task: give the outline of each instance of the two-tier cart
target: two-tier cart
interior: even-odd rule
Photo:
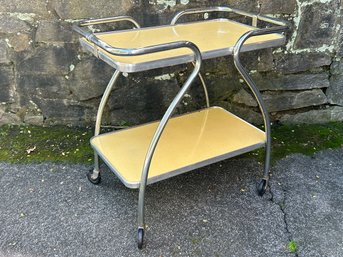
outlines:
[[[94,137],[90,140],[94,151],[94,168],[88,173],[88,179],[95,184],[100,182],[99,156],[128,188],[139,188],[138,217],[138,247],[142,248],[145,228],[144,217],[144,200],[146,185],[219,161],[260,148],[265,146],[265,162],[263,178],[257,187],[258,194],[263,195],[268,184],[269,174],[271,143],[270,121],[260,93],[251,77],[240,61],[240,53],[254,50],[283,45],[286,41],[283,33],[287,28],[284,22],[271,18],[246,12],[228,7],[214,7],[202,9],[191,9],[178,13],[172,20],[170,25],[164,26],[141,28],[132,17],[126,16],[87,20],[79,22],[73,26],[74,30],[82,35],[81,45],[97,57],[113,67],[115,71],[102,97],[97,114]],[[100,134],[102,114],[110,94],[120,74],[136,72],[193,62],[194,69],[172,102],[160,121],[108,133]],[[230,55],[233,55],[235,66],[255,96],[264,119],[265,131],[260,130],[242,119],[219,107],[210,107],[206,86],[199,72],[202,60]],[[174,111],[198,75],[202,82],[207,105],[205,109],[183,115],[172,117]],[[252,22],[248,25],[227,18],[205,19],[200,21],[176,24],[181,16],[193,14],[208,14],[213,12],[234,14]],[[90,26],[127,20],[133,24],[135,29],[94,33],[88,29]],[[264,28],[257,28],[262,24]]]

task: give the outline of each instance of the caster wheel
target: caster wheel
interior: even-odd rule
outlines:
[[[267,185],[267,181],[264,179],[263,179],[258,183],[257,188],[257,192],[259,196],[263,196],[266,190]]]
[[[101,178],[100,173],[94,180],[93,176],[92,178],[93,170],[91,170],[87,173],[87,177],[89,181],[93,184],[99,184],[101,182]]]
[[[139,228],[138,231],[138,248],[141,249],[143,248],[144,230],[145,229]]]

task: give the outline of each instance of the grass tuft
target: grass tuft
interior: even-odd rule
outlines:
[[[288,249],[291,253],[295,253],[296,252],[298,247],[296,242],[293,240],[291,240],[288,244]]]

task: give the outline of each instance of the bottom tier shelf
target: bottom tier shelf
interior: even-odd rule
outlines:
[[[148,184],[156,182],[221,160],[222,160],[263,147],[266,141],[265,133],[245,121],[223,109],[218,107],[212,107],[203,110],[172,118],[168,123],[157,146],[151,165],[148,178]],[[120,179],[128,188],[138,188],[140,183],[141,174],[145,157],[151,140],[159,122],[154,122],[135,127],[99,135],[91,139],[91,145],[108,166]]]

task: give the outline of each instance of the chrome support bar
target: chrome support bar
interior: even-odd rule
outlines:
[[[232,12],[233,10],[232,8],[226,7],[211,7],[207,8],[198,8],[188,9],[180,12],[175,15],[172,20],[170,24],[173,25],[175,25],[179,19],[180,18],[185,15],[196,14],[212,12]]]
[[[119,76],[121,72],[120,72],[117,70],[116,70],[110,80],[101,99],[101,101],[98,108],[97,114],[95,127],[95,131],[94,136],[95,136],[99,135],[100,131],[102,116],[104,108],[108,100],[108,98],[115,84],[115,83]]]
[[[78,24],[73,25],[74,30],[102,49],[112,54],[122,56],[133,56],[165,51],[181,48],[188,48],[193,51],[195,63],[194,69],[189,77],[168,108],[155,132],[147,152],[142,171],[139,190],[138,213],[138,226],[140,229],[144,229],[144,202],[145,192],[149,170],[152,158],[158,142],[166,125],[170,118],[174,110],[181,100],[189,88],[194,79],[198,74],[200,69],[202,60],[200,51],[194,43],[187,41],[180,41],[150,46],[142,48],[119,48],[113,47],[102,41],[98,38],[92,32],[82,28],[83,24],[87,24],[87,20]],[[113,81],[116,76],[116,72],[113,77]],[[88,24],[93,23],[90,20]]]
[[[178,13],[174,16],[170,24],[175,25],[179,19],[180,18],[185,15],[204,13],[213,12],[225,12],[234,13],[239,15],[246,16],[252,18],[252,26],[257,26],[257,21],[259,20],[267,22],[275,25],[282,26],[286,26],[286,23],[280,20],[272,18],[258,14],[251,13],[236,9],[228,7],[211,7],[207,8],[198,8],[185,10]]]
[[[121,72],[120,72],[116,70],[108,84],[102,97],[98,108],[96,119],[95,127],[94,136],[98,136],[100,133],[101,124],[103,112],[105,106],[108,100],[108,98]],[[94,168],[92,174],[92,178],[95,179],[99,176],[100,171],[99,158],[98,154],[94,150]]]
[[[144,219],[144,202],[145,190],[147,182],[148,174],[152,158],[160,138],[169,120],[175,109],[185,94],[188,90],[191,84],[198,74],[200,70],[202,60],[201,58],[201,54],[197,46],[189,42],[179,43],[175,45],[174,48],[181,48],[185,47],[191,49],[194,53],[195,57],[195,63],[193,72],[190,75],[185,83],[171,103],[160,122],[155,132],[148,149],[145,159],[141,176],[141,180],[139,190],[138,213],[138,228],[143,230],[145,226]]]
[[[121,21],[128,21],[135,25],[136,28],[140,28],[140,26],[137,21],[136,21],[130,16],[119,16],[115,17],[111,17],[96,19],[85,20],[80,22],[79,25],[79,26],[83,27],[84,26],[96,25],[109,23]]]
[[[259,14],[260,15],[257,15],[258,20],[273,24],[279,26],[283,26],[287,27],[288,30],[287,23],[281,20],[274,18],[273,18]]]
[[[261,94],[255,83],[251,77],[248,72],[242,65],[240,59],[240,51],[244,43],[251,37],[269,34],[283,32],[288,29],[286,26],[278,26],[280,27],[275,27],[263,29],[253,30],[248,32],[241,36],[237,42],[234,47],[234,62],[235,66],[253,93],[257,101],[264,120],[265,131],[266,135],[266,146],[265,161],[264,174],[263,179],[266,180],[266,185],[267,185],[269,178],[270,159],[271,151],[271,127],[270,122],[269,115]]]
[[[201,73],[199,72],[198,76],[201,82],[204,92],[206,104],[207,109],[208,108],[210,107],[210,103],[209,98],[207,87],[204,79]],[[193,62],[192,63],[192,64],[195,68],[195,63]]]
[[[108,44],[100,39],[91,31],[85,29],[74,23],[73,28],[74,32],[75,31],[97,46],[109,53],[114,55],[121,56],[135,56],[153,53],[170,50],[180,48],[180,45],[184,45],[181,47],[187,47],[191,44],[196,47],[194,44],[188,41],[179,41],[167,43],[156,45],[149,46],[142,48],[120,48],[114,47]]]
[[[151,46],[143,48],[122,48],[114,47],[108,44],[97,37],[93,32],[88,29],[83,27],[91,25],[118,21],[127,20],[133,22],[138,29],[140,25],[129,16],[120,16],[118,17],[114,17],[81,21],[73,25],[73,30],[75,31],[97,46],[109,53],[114,55],[123,56],[127,56],[140,55],[162,51],[168,50],[171,44],[174,44],[178,42],[169,43]],[[211,12],[230,12],[246,16],[263,21],[268,22],[275,25],[282,26],[286,26],[286,24],[282,21],[264,16],[262,15],[258,15],[235,9],[228,7],[210,7],[212,8],[207,8],[191,9],[180,12],[174,16],[170,24],[173,25],[177,22],[180,17],[187,14],[191,14]]]
[[[206,103],[206,107],[208,108],[210,107],[210,103],[209,98],[207,87],[204,79],[201,73],[199,72],[198,76],[200,80],[203,87],[205,97]]]

